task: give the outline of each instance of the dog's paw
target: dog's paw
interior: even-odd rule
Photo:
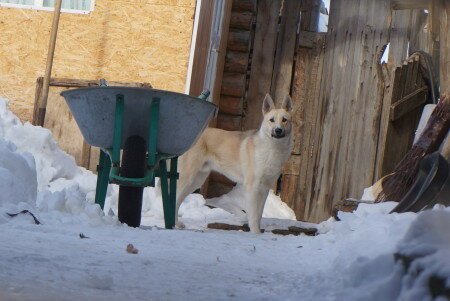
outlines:
[[[178,220],[175,224],[175,229],[185,229],[186,227],[184,223],[179,221]]]

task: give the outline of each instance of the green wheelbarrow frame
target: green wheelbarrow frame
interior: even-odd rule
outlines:
[[[149,127],[149,133],[147,149],[148,151],[146,163],[145,176],[141,178],[131,178],[120,176],[120,154],[122,137],[124,120],[124,112],[125,100],[123,94],[117,94],[116,98],[114,128],[113,143],[112,148],[106,149],[101,148],[99,162],[97,169],[98,174],[96,188],[95,203],[100,205],[103,211],[108,185],[110,183],[117,184],[123,186],[140,187],[155,186],[155,177],[159,177],[161,182],[161,187],[165,226],[166,229],[172,229],[175,225],[176,187],[179,176],[177,169],[178,156],[160,153],[157,152],[157,144],[159,117],[160,98],[154,97],[152,100]],[[205,91],[198,97],[203,100],[207,100],[210,91]],[[166,160],[170,160],[170,171],[167,167]]]

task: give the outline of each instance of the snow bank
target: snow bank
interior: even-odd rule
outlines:
[[[52,213],[52,218],[66,223],[83,222],[96,224],[103,223],[110,224],[114,217],[105,217],[98,205],[94,204],[96,180],[96,175],[85,169],[77,166],[74,159],[59,148],[50,131],[44,128],[34,126],[28,123],[22,124],[18,118],[8,109],[6,100],[0,98],[0,181],[0,188],[3,192],[0,198],[0,207],[10,204],[27,203],[39,214]],[[242,222],[243,214],[235,216],[219,208],[212,209],[206,206],[204,198],[200,195],[193,194],[189,196],[181,206],[179,214],[188,227],[199,229],[205,228],[207,223],[218,221],[236,223]],[[164,226],[164,218],[161,193],[159,189],[149,187],[144,189],[143,212],[143,225]],[[275,195],[272,192],[268,198],[264,213],[264,217],[296,219],[293,211]],[[118,190],[117,185],[109,185],[105,205],[105,212],[112,216],[117,216]],[[230,203],[240,202],[243,196],[239,194],[234,194]],[[20,207],[8,207],[10,211],[17,211]]]
[[[345,283],[351,288],[349,292],[341,293],[341,295],[353,300],[433,300],[443,292],[449,293],[450,267],[450,232],[446,229],[450,229],[450,208],[440,209],[437,205],[436,209],[425,211],[419,214],[408,213],[404,214],[390,214],[395,218],[400,220],[407,216],[411,218],[411,224],[402,239],[396,244],[394,249],[388,248],[389,252],[384,252],[379,256],[373,259],[356,260],[347,272],[350,276]]]

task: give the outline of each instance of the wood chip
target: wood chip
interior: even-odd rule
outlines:
[[[138,254],[139,250],[132,245],[134,244],[128,244],[126,250],[128,253],[133,254]]]

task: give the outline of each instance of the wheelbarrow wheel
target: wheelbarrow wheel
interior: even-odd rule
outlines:
[[[120,176],[131,178],[139,178],[144,177],[146,165],[146,145],[144,139],[138,136],[131,136],[126,141],[123,149]],[[118,213],[119,221],[125,223],[131,227],[140,227],[142,205],[143,191],[143,187],[139,187],[119,186]]]

